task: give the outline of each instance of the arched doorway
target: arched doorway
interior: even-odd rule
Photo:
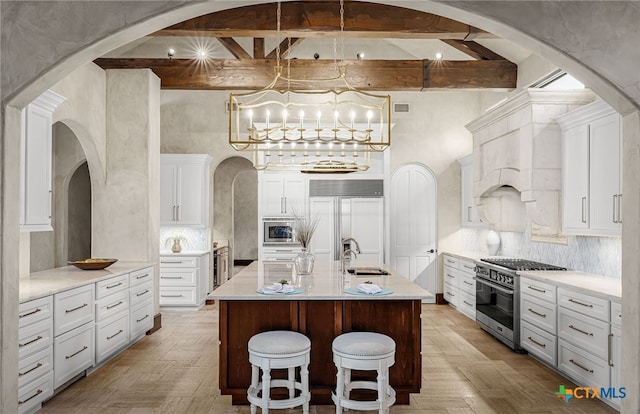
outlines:
[[[67,218],[66,241],[67,250],[66,257],[67,260],[78,260],[91,257],[91,181],[87,162],[83,162],[73,173],[69,181],[67,197]]]

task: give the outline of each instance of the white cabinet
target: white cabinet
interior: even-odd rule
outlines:
[[[473,261],[469,259],[465,259],[444,254],[443,257],[443,276],[444,282],[443,295],[449,304],[471,319],[475,320],[475,306],[476,302],[475,298],[476,290],[474,276],[475,278],[475,265]]]
[[[52,207],[52,128],[53,111],[66,99],[51,91],[47,91],[22,110],[22,119],[21,160],[20,192],[21,200],[20,221],[21,231],[49,231],[53,230],[51,223]]]
[[[154,323],[153,290],[153,267],[139,270],[130,273],[129,286],[130,284],[129,295],[130,316],[129,327],[129,338],[130,342],[134,342],[144,336],[146,332],[152,329]]]
[[[561,116],[557,120],[563,130],[562,140],[563,218],[563,233],[571,234],[617,236],[621,234],[622,210],[621,175],[622,150],[621,116],[601,100]]]
[[[129,302],[130,298],[129,287],[130,274],[126,274],[107,279],[96,283],[96,310],[95,345],[96,349],[95,362],[99,364],[106,360],[118,350],[129,344]]]
[[[489,228],[490,226],[486,223],[482,222],[479,217],[477,211],[473,198],[473,184],[474,178],[473,174],[474,170],[473,163],[473,154],[471,154],[458,160],[461,170],[461,226],[467,228]]]
[[[611,303],[611,322],[610,345],[609,364],[611,372],[611,382],[610,386],[614,389],[618,396],[621,396],[620,388],[625,386],[621,383],[622,355],[622,311],[621,304],[613,301]],[[618,409],[620,404],[618,400],[613,398],[607,400]]]
[[[458,259],[452,256],[444,255],[444,282],[443,295],[445,300],[452,306],[457,308],[459,304],[458,277]]]
[[[161,154],[160,177],[160,225],[168,226],[207,227],[209,222],[209,167],[211,160],[210,155],[194,154]]]
[[[302,246],[283,246],[281,247],[263,247],[262,252],[262,261],[272,262],[281,261],[288,262],[292,262],[297,255],[302,251]],[[316,257],[317,260],[317,254]]]
[[[306,211],[307,185],[307,181],[305,177],[298,173],[268,173],[262,172],[259,177],[261,194],[260,203],[260,213],[262,217],[285,216],[292,216],[294,213],[299,216],[304,216]]]
[[[384,203],[382,198],[352,198],[350,205],[350,228],[346,229],[342,228],[343,234],[347,234],[358,241],[361,251],[358,255],[358,260],[384,262]]]
[[[19,351],[18,370],[18,414],[36,411],[41,406],[42,402],[51,396],[53,391],[53,301],[52,295],[43,298],[19,304],[19,322],[18,347]]]
[[[160,257],[160,297],[159,302],[160,306],[170,306],[191,307],[200,308],[204,303],[208,294],[209,278],[209,253],[202,255],[191,256],[183,255],[164,255]]]
[[[557,286],[521,276],[520,287],[521,346],[531,354],[552,367],[556,367],[557,363]]]

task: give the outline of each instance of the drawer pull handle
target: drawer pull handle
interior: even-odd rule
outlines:
[[[455,296],[456,295],[452,293],[447,291],[446,293],[451,296]]]
[[[83,348],[70,355],[65,356],[65,359],[70,359],[79,354],[85,350],[88,349],[88,346],[83,346]]]
[[[110,340],[112,339],[123,332],[123,331],[121,328],[118,332],[110,336],[107,336],[106,340]]]
[[[162,261],[159,263],[164,264],[181,264],[184,262],[180,261]]]
[[[451,278],[455,278],[455,276],[448,273],[446,273],[447,276]]]
[[[546,290],[537,288],[529,285],[528,288],[535,291],[542,293],[546,293]]]
[[[573,325],[569,325],[569,329],[570,328],[574,330],[579,332],[588,336],[594,336],[593,333],[590,333],[575,327]]]
[[[464,265],[462,266],[468,269],[473,270],[475,267],[474,266]]]
[[[70,313],[78,310],[88,306],[88,304],[86,303],[82,305],[72,309],[69,309],[65,310],[65,313]]]
[[[544,314],[537,312],[534,310],[530,308],[528,310],[532,313],[536,315],[541,317],[546,318],[546,317],[548,315]]]
[[[593,304],[586,304],[582,302],[575,300],[572,298],[571,298],[567,301],[583,306],[591,308],[593,308]]]
[[[112,285],[106,286],[106,289],[109,289],[114,288],[118,286],[122,285],[122,282],[118,282],[118,283]]]
[[[180,295],[161,295],[159,296],[164,297],[173,298],[181,297],[184,295],[178,294]]]
[[[19,377],[22,376],[23,376],[43,366],[43,364],[39,362],[34,367],[24,372],[20,372],[18,373]]]
[[[38,308],[30,312],[23,314],[19,315],[19,318],[21,318],[29,316],[37,313],[43,310],[40,308]]]
[[[572,359],[569,360],[569,361],[580,368],[587,372],[592,373],[595,371],[591,370],[576,362]]]
[[[614,336],[613,332],[612,334],[611,332],[608,337],[608,364],[610,367],[614,367],[613,361],[612,358],[612,339]]]
[[[117,303],[106,307],[107,310],[114,308],[124,303],[122,302],[124,301],[120,301]]]
[[[530,336],[527,338],[533,343],[543,348],[546,348],[546,344],[541,343],[537,341]]]
[[[149,276],[149,273],[145,273],[147,274],[136,276],[136,278],[137,280],[142,279]]]
[[[468,285],[472,286],[475,284],[473,283],[465,280],[462,282]]]
[[[24,400],[19,400],[18,403],[20,405],[25,403],[36,397],[42,393],[44,391],[40,389],[38,389],[35,394],[34,394],[28,398]]]
[[[146,315],[140,319],[137,319],[136,322],[138,323],[149,317],[149,314]]]
[[[447,259],[447,262],[450,263],[455,263],[455,261],[453,260]]]
[[[38,335],[37,337],[25,343],[19,343],[19,347],[23,347],[38,341],[44,338],[42,336]]]
[[[474,305],[466,301],[464,301],[462,302],[468,306],[473,307]]]
[[[150,291],[148,289],[140,293],[136,294],[137,297],[138,295],[138,297],[146,294]]]
[[[182,277],[180,276],[161,276],[161,279],[182,279]]]

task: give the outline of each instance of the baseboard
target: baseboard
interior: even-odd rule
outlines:
[[[436,293],[436,304],[441,305],[447,305],[448,303],[444,298],[444,297],[443,293]]]
[[[150,335],[154,333],[160,329],[161,327],[161,313],[159,313],[154,316],[154,322],[153,326],[150,330],[145,333],[148,335]]]
[[[234,260],[234,266],[247,266],[256,260],[251,260],[236,259],[238,260]]]

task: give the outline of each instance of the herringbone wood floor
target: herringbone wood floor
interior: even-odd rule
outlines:
[[[163,311],[163,328],[154,334],[146,337],[92,374],[80,380],[48,401],[40,412],[44,414],[76,414],[217,413],[250,413],[247,406],[232,406],[228,396],[221,396],[218,389],[218,356],[217,305],[210,305],[197,312],[175,312]],[[412,396],[410,406],[393,406],[390,413],[433,414],[503,414],[520,413],[539,414],[612,413],[617,412],[599,401],[571,399],[567,404],[554,395],[561,383],[572,389],[573,384],[526,355],[515,354],[478,328],[475,323],[448,306],[438,305],[423,305],[423,388],[420,394]],[[313,406],[311,414],[326,414],[335,412],[334,406]],[[298,413],[302,410],[274,410],[274,412]]]

